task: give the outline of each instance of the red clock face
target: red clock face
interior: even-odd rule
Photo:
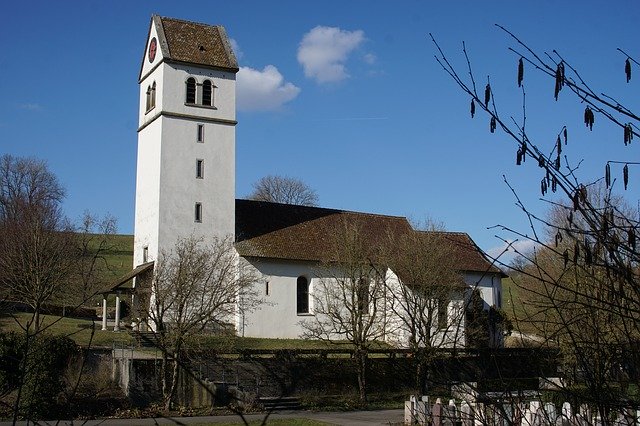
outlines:
[[[155,58],[157,49],[157,41],[155,37],[150,41],[148,52],[148,56],[149,62],[153,62]]]

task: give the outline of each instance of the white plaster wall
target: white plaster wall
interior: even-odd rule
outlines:
[[[502,292],[501,277],[497,274],[488,274],[466,272],[463,274],[465,283],[472,289],[476,288],[480,291],[482,299],[485,303],[484,309],[488,309],[492,306],[500,307],[501,305],[498,300],[498,295],[502,296]]]
[[[156,27],[152,22],[150,29],[149,35],[146,41],[145,50],[144,50],[141,73],[141,77],[143,78],[158,64],[162,61],[163,57],[160,45],[160,41],[157,35],[157,31]],[[157,41],[157,47],[156,54],[155,58],[153,62],[149,62],[148,57],[148,52],[150,41],[155,37]]]
[[[433,316],[432,321],[433,326],[430,333],[430,342],[433,347],[451,348],[456,347],[464,347],[465,343],[464,324],[464,295],[460,293],[457,297],[452,297],[447,306],[448,327],[444,329],[438,329],[437,312],[436,308],[432,314]],[[402,318],[408,318],[408,314],[403,308],[404,305],[394,298],[393,305],[387,306],[386,331],[387,329],[386,341],[391,344],[398,347],[408,347],[410,336],[409,330],[406,326],[406,321]],[[396,294],[400,295],[399,287],[402,285],[394,272],[389,270],[386,278],[388,287]]]
[[[159,66],[139,84],[139,128],[140,128],[156,119],[157,117],[163,109],[163,102],[164,76],[165,66]],[[146,94],[147,90],[154,82],[156,83],[156,102],[155,107],[147,111],[146,106]]]
[[[179,238],[194,236],[205,239],[234,237],[235,213],[235,74],[211,70],[163,63],[140,82],[138,165],[136,187],[136,220],[134,254],[134,266],[142,263],[142,249],[146,244],[149,248],[149,260],[157,259],[160,252],[169,252]],[[217,109],[185,105],[186,80],[190,74],[200,80],[206,76],[212,79],[217,88],[214,93]],[[146,91],[152,81],[156,81],[156,106],[151,111],[146,111]],[[204,179],[196,178],[196,159],[204,159]],[[202,203],[202,222],[195,222],[195,202]],[[204,143],[197,142],[197,125],[204,125]]]
[[[200,116],[204,118],[215,119],[236,120],[235,97],[235,73],[228,71],[222,71],[179,64],[173,64],[166,66],[163,76],[163,109],[169,111],[180,114]],[[215,87],[213,92],[214,100],[214,108],[185,105],[186,95],[186,82],[189,77],[194,77],[199,85],[206,79],[211,80]],[[197,86],[197,97],[201,97],[201,86]]]
[[[311,262],[291,262],[250,258],[246,260],[262,275],[262,280],[255,285],[258,296],[264,298],[264,303],[251,313],[246,315],[240,322],[238,330],[238,335],[250,337],[299,338],[305,329],[300,325],[300,321],[312,319],[313,315],[297,314],[297,277],[306,276],[310,283],[310,293],[312,295],[318,283],[316,264]],[[265,294],[266,282],[269,282],[269,295]],[[313,312],[313,297],[310,297],[310,311]]]
[[[138,139],[136,190],[134,239],[134,267],[144,262],[142,253],[143,247],[148,246],[149,260],[157,259],[158,243],[160,188],[161,158],[161,152],[159,148],[159,143],[161,132],[161,122],[157,120],[139,133]]]
[[[329,271],[324,278],[317,275],[323,273],[314,262],[292,262],[264,259],[248,258],[248,262],[263,278],[257,283],[255,288],[259,297],[263,298],[264,302],[257,310],[246,315],[239,321],[238,335],[249,337],[298,338],[306,331],[300,321],[313,321],[313,295],[317,296],[323,285],[322,280],[331,279],[334,275]],[[432,342],[435,347],[464,347],[465,342],[463,314],[464,310],[463,296],[461,295],[448,303],[449,328],[445,330],[432,329]],[[407,347],[409,335],[402,321],[393,311],[388,297],[377,298],[380,326],[385,328],[385,341],[396,346]],[[297,279],[300,275],[310,279],[310,314],[300,315],[296,313],[297,297]],[[401,285],[392,271],[388,271],[387,276],[391,287]],[[266,282],[269,282],[269,295],[266,294]],[[437,319],[433,322],[437,324]]]
[[[162,148],[159,216],[159,246],[168,251],[178,239],[192,235],[209,240],[213,237],[223,238],[228,237],[233,238],[235,221],[235,126],[192,120],[172,118],[162,116]],[[204,159],[204,179],[196,178],[196,159]],[[195,222],[194,210],[196,201],[202,203],[202,219],[200,223]],[[205,142],[201,143],[196,141],[198,123],[204,125]]]

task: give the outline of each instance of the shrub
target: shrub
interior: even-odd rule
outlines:
[[[54,418],[63,415],[66,410],[66,397],[64,392],[67,386],[64,374],[72,357],[79,352],[78,346],[69,338],[65,336],[53,336],[45,334],[30,337],[13,333],[0,333],[0,388],[3,395],[12,394],[12,400],[19,398],[18,408],[20,416],[27,419]]]

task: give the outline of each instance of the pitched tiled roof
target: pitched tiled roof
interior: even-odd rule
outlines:
[[[167,52],[163,52],[166,60],[170,60],[237,71],[238,65],[225,31],[224,27],[198,23],[165,17],[159,17],[165,38],[160,42],[166,41]]]
[[[398,235],[416,232],[419,236],[427,233],[414,230],[405,217],[377,215],[340,210],[238,199],[236,203],[236,248],[241,256],[308,261],[332,261],[330,253],[335,253],[336,234],[355,227],[361,235],[363,242],[374,250],[388,240],[389,235]],[[501,273],[499,269],[491,265],[467,234],[444,232],[441,241],[450,242],[461,271]]]
[[[459,271],[482,272],[496,273],[504,275],[502,271],[488,260],[485,256],[482,251],[474,242],[468,234],[460,232],[452,232],[416,231],[419,235],[423,235],[427,239],[429,233],[433,233],[438,234],[438,241],[446,244],[450,247]]]
[[[256,257],[310,261],[334,261],[331,255],[335,253],[336,235],[356,227],[365,246],[375,248],[387,232],[410,232],[411,227],[405,218],[361,213],[339,210],[246,200],[236,200],[236,247],[240,255],[247,257]]]

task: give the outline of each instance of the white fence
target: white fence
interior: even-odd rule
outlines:
[[[598,414],[591,411],[587,405],[572,407],[567,401],[558,408],[551,402],[543,403],[537,399],[527,402],[487,404],[463,401],[458,403],[453,400],[449,400],[448,404],[442,402],[440,398],[435,399],[435,403],[430,403],[428,397],[420,397],[411,396],[409,400],[405,402],[405,412],[404,421],[407,425],[411,424],[441,426],[478,426],[482,425],[495,426],[592,426],[601,426],[608,425],[623,426],[640,425],[640,410],[629,408],[625,408],[610,412],[605,422]]]

